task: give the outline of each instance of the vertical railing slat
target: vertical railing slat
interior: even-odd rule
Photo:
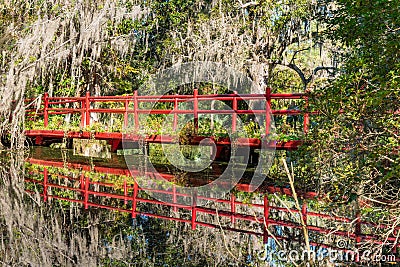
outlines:
[[[123,184],[124,188],[124,205],[127,205],[127,193],[128,195],[127,186],[127,182],[125,178],[124,181],[124,186]]]
[[[266,108],[265,113],[266,111],[265,117],[266,115],[265,131],[266,137],[268,137],[270,133],[271,118],[272,114],[271,109],[271,89],[272,88],[268,87],[266,89]]]
[[[234,112],[232,116],[232,131],[233,133],[236,132],[237,115],[238,104],[237,99],[237,91],[234,91],[235,96],[233,97],[232,102],[232,107]]]
[[[88,209],[88,205],[89,193],[89,184],[90,180],[89,179],[89,175],[88,175],[84,178],[86,178],[85,181],[85,191],[84,204],[84,208],[87,209]]]
[[[173,127],[173,131],[176,131],[177,127],[177,123],[178,117],[177,111],[179,106],[178,101],[178,94],[175,94],[174,101],[174,114]]]
[[[269,213],[270,207],[269,202],[268,195],[265,195],[264,198],[264,223],[263,238],[263,242],[265,245],[268,241],[269,233],[268,235],[269,219]]]
[[[178,203],[177,202],[176,187],[174,183],[173,188],[173,204],[174,204]],[[177,212],[177,208],[176,205],[174,205],[173,208],[174,212]]]
[[[305,200],[302,206],[302,210],[301,211],[303,219],[305,225],[307,226],[307,203]]]
[[[235,224],[235,220],[236,206],[236,202],[235,202],[236,200],[235,195],[232,193],[230,197],[231,214],[231,222],[234,226]]]
[[[197,208],[197,193],[198,192],[194,191],[192,197],[192,211],[191,222],[191,226],[192,230],[195,230],[196,228],[196,223],[197,211],[196,206]]]
[[[48,109],[49,107],[48,108],[49,103],[48,105],[49,101],[48,99],[49,97],[47,92],[45,93],[44,94],[44,102],[43,100],[44,104],[44,127],[48,127]]]
[[[80,99],[81,107],[80,111],[81,115],[81,119],[80,126],[81,128],[85,127],[85,109],[86,111],[85,103],[86,103],[85,99],[81,100]]]
[[[139,125],[138,108],[139,108],[138,105],[138,92],[136,89],[134,92],[134,125],[135,131],[136,133],[139,129]]]
[[[305,134],[308,132],[309,128],[309,114],[307,110],[308,108],[308,98],[309,97],[305,96],[305,108],[306,110],[304,114],[303,126],[303,130]]]
[[[43,198],[44,202],[47,202],[48,196],[47,190],[48,186],[47,183],[48,185],[48,169],[46,168],[44,168],[43,175],[44,173],[43,186]]]
[[[136,218],[137,212],[136,213],[137,205],[137,200],[138,188],[139,190],[137,181],[134,181],[134,189],[132,199],[132,218]]]
[[[128,125],[128,113],[129,101],[126,99],[124,102],[124,128],[126,129]]]
[[[85,95],[85,111],[86,115],[85,126],[90,126],[90,93],[88,90]]]
[[[194,129],[196,136],[198,133],[198,89],[194,89],[193,95],[194,111],[193,109],[194,115]]]

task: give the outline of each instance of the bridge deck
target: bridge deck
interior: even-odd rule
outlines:
[[[36,145],[42,145],[47,140],[53,141],[67,138],[106,140],[111,145],[113,153],[118,149],[123,149],[122,142],[133,143],[145,142],[150,143],[158,143],[173,144],[180,143],[179,137],[168,135],[156,135],[146,136],[131,134],[126,134],[115,132],[90,132],[86,131],[74,132],[67,132],[60,130],[27,130],[24,134],[28,137],[34,139]],[[210,143],[213,142],[217,146],[230,146],[231,142],[230,138],[220,138],[197,136],[192,136],[185,141],[185,144],[190,145],[198,145],[203,140],[207,139]],[[293,140],[291,141],[282,141],[266,143],[265,147],[275,148],[279,150],[296,150],[303,142],[299,140]],[[260,149],[262,142],[259,138],[238,138],[234,143],[239,147],[249,147],[255,149]]]

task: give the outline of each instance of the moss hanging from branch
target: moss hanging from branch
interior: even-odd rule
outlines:
[[[0,132],[1,136],[8,135],[13,148],[21,147],[23,140],[21,133],[24,121],[24,104],[23,99],[26,89],[36,85],[47,89],[52,96],[54,88],[54,77],[58,74],[64,75],[70,78],[69,86],[75,94],[79,95],[82,91],[89,90],[99,81],[95,80],[82,86],[82,80],[104,75],[110,72],[116,72],[116,61],[108,61],[107,65],[103,64],[102,56],[105,49],[115,51],[122,58],[129,53],[135,43],[135,39],[130,35],[116,35],[117,31],[113,28],[125,19],[137,20],[148,12],[136,5],[131,5],[129,1],[123,1],[118,4],[114,1],[98,1],[94,4],[90,1],[66,2],[54,0],[39,4],[43,1],[33,1],[29,4],[24,1],[17,1],[18,3],[4,3],[3,12],[11,12],[8,22],[13,21],[10,26],[2,29],[4,36],[10,36],[10,40],[2,43],[8,49],[3,55],[3,61],[7,61],[3,70],[8,74],[3,74],[0,86],[1,104],[0,111],[1,117]],[[26,17],[18,23],[16,17]],[[22,8],[14,8],[18,5]],[[81,67],[86,64],[86,68]]]

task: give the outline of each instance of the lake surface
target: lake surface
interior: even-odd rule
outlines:
[[[168,159],[159,155],[157,147],[150,148],[149,155],[138,154],[126,156],[113,154],[111,159],[105,159],[74,156],[71,150],[53,149],[45,147],[33,147],[28,151],[21,153],[2,152],[0,199],[1,198],[1,249],[0,259],[3,265],[14,264],[37,266],[188,266],[262,266],[268,262],[278,264],[273,256],[281,245],[287,249],[301,249],[304,236],[300,221],[300,213],[306,218],[306,223],[313,226],[314,232],[310,232],[310,241],[316,251],[323,251],[316,244],[337,244],[338,240],[345,240],[348,248],[354,246],[353,240],[344,236],[323,234],[329,232],[353,232],[354,225],[341,219],[356,214],[352,205],[335,210],[335,219],[331,212],[321,213],[322,205],[309,194],[307,201],[302,201],[302,207],[297,209],[293,198],[281,193],[291,193],[289,187],[277,187],[272,179],[267,179],[254,193],[251,184],[255,166],[236,164],[245,171],[243,177],[237,180],[227,163],[212,163],[201,172],[187,172],[168,164]],[[224,174],[232,180],[220,178]]]
[[[68,185],[66,177],[73,177],[83,170],[93,176],[100,175],[104,179],[111,178],[116,180],[127,177],[123,173],[128,170],[123,156],[114,155],[108,160],[73,156],[70,150],[65,151],[43,147],[34,147],[28,152],[17,154],[3,152],[2,163],[1,202],[2,248],[3,253],[0,257],[3,264],[11,264],[17,260],[22,265],[63,266],[77,264],[91,266],[107,265],[122,266],[132,265],[145,266],[199,266],[216,265],[225,266],[227,262],[237,265],[250,259],[245,249],[252,243],[260,249],[262,244],[257,236],[207,227],[198,226],[193,231],[191,224],[138,214],[134,219],[130,213],[90,207],[86,209],[79,203],[55,199],[48,196],[52,194],[64,197],[73,197],[69,191],[55,188],[48,188],[47,204],[43,201],[43,187],[26,181],[36,179],[43,182],[43,177],[39,174],[45,170],[54,176],[47,182]],[[139,203],[140,208],[143,212],[156,213],[171,217],[177,212],[172,209],[166,212],[164,206]],[[202,174],[192,179],[196,180],[212,178],[213,174],[210,170],[207,175]],[[172,174],[164,164],[157,164],[157,169],[167,174]],[[235,254],[235,259],[226,254],[226,247]],[[190,212],[183,212],[180,217],[190,216]],[[180,183],[187,183],[187,178],[181,179]],[[209,223],[219,223],[209,218]],[[56,178],[56,173],[65,176]],[[107,203],[112,206],[119,203]],[[25,193],[26,189],[32,193]]]

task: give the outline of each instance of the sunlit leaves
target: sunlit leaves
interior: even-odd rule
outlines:
[[[320,160],[326,159],[326,163],[319,172],[321,175],[334,174],[328,182],[323,186],[324,191],[350,198],[353,193],[380,199],[395,200],[399,197],[390,193],[392,189],[400,186],[396,177],[400,177],[400,172],[397,166],[399,145],[399,115],[394,113],[400,108],[399,81],[399,35],[392,31],[400,26],[400,9],[398,4],[393,1],[363,1],[339,0],[337,9],[328,21],[330,27],[333,41],[346,44],[348,47],[341,76],[328,87],[314,91],[314,99],[315,107],[320,110],[323,115],[318,117],[317,123],[319,127],[312,132],[312,137],[325,145],[315,145]]]

